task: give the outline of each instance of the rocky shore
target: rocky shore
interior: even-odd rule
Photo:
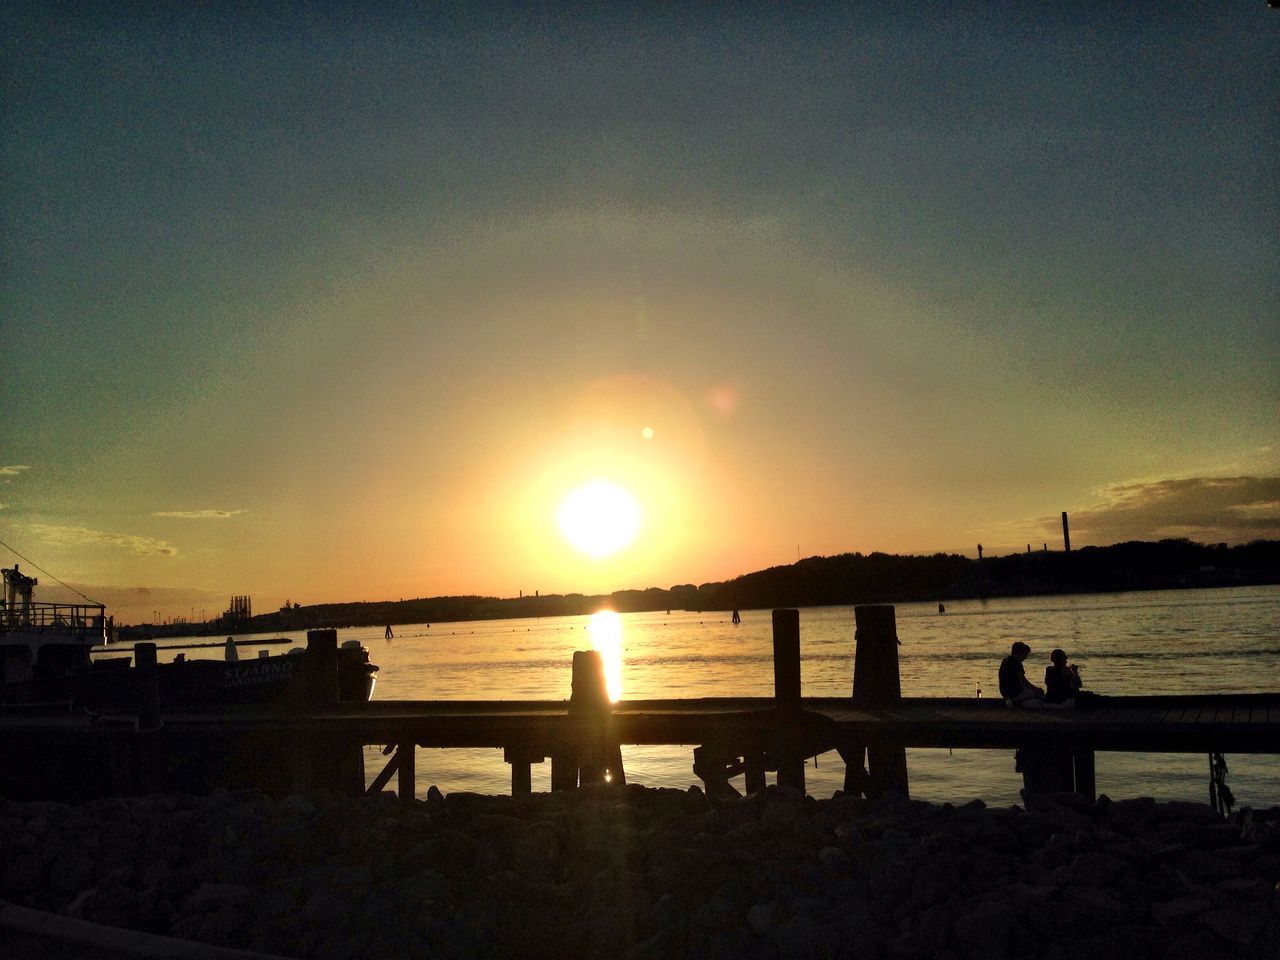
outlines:
[[[516,798],[431,792],[427,800],[404,805],[389,795],[359,799],[320,794],[274,798],[251,792],[102,801],[78,806],[0,801],[0,899],[109,925],[301,958],[632,957],[852,958],[859,960],[1032,957],[1142,960],[1280,957],[1280,810],[1223,820],[1207,805],[1052,795],[1023,810],[839,797],[822,801],[772,789],[740,801],[712,806],[702,794],[631,786]]]

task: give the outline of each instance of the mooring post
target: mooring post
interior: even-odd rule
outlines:
[[[778,716],[779,741],[777,781],[779,785],[805,792],[803,737],[801,722],[801,688],[799,610],[795,609],[774,609],[772,615],[775,686],[775,705]]]
[[[893,605],[857,605],[855,609],[855,658],[852,697],[855,704],[874,710],[895,707],[901,701],[901,694],[895,609]],[[864,780],[861,770],[852,770],[852,758],[847,755],[846,789],[861,782],[863,791],[869,797],[879,796],[891,789],[909,797],[909,787],[904,746],[892,743],[877,743],[866,745],[867,774]],[[862,752],[860,745],[853,752],[859,765]]]
[[[605,781],[607,770],[614,783],[625,783],[625,774],[622,768],[620,750],[612,735],[611,703],[608,694],[603,658],[599,651],[574,651],[572,663],[571,692],[568,711],[571,722],[575,728],[573,735],[578,744],[578,783],[583,784]]]
[[[332,628],[311,630],[307,634],[307,658],[309,678],[308,700],[314,705],[326,705],[338,702],[339,696],[337,643],[337,630]]]
[[[153,730],[159,727],[159,685],[156,643],[142,642],[135,645],[134,651],[138,701],[139,729],[144,730]]]

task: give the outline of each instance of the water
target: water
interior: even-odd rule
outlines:
[[[900,604],[896,607],[903,694],[909,696],[994,696],[996,667],[1015,639],[1031,644],[1027,676],[1039,683],[1051,648],[1062,647],[1080,668],[1087,689],[1114,694],[1261,692],[1280,690],[1280,586],[951,602],[942,616],[934,604]],[[394,639],[384,639],[384,627],[341,629],[338,641],[360,640],[380,667],[376,699],[568,699],[572,651],[592,648],[588,616],[396,626]],[[771,696],[773,684],[771,613],[745,610],[740,626],[731,624],[729,613],[656,612],[621,615],[623,699],[717,696]],[[1010,751],[910,750],[908,756],[912,796],[933,801],[962,801],[978,796],[993,804],[1017,803],[1021,782]],[[1097,780],[1101,794],[1207,800],[1207,758],[1199,754],[1147,756],[1098,753]],[[852,688],[853,607],[821,607],[800,611],[803,695],[847,696]],[[435,783],[444,791],[510,792],[510,774],[500,751],[419,750],[418,793]],[[628,779],[652,786],[686,787],[694,782],[691,748],[623,748]],[[1280,757],[1228,756],[1228,782],[1239,803],[1266,807],[1280,802]],[[833,752],[807,764],[807,788],[815,796],[828,796],[843,784],[843,765]],[[533,790],[549,790],[550,762],[533,766]],[[365,758],[370,778],[387,762],[376,747]],[[257,655],[250,646],[240,656]],[[302,633],[284,635],[304,641]]]

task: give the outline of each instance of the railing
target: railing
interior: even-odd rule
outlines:
[[[54,633],[85,633],[104,634],[106,625],[105,608],[102,604],[73,604],[38,602],[31,602],[26,607],[0,608],[0,631],[11,630],[31,630]]]

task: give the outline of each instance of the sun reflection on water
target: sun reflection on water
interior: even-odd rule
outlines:
[[[592,641],[593,649],[600,653],[603,661],[608,695],[612,702],[617,702],[622,696],[622,638],[623,630],[622,619],[618,613],[611,610],[601,610],[591,616],[588,623],[588,628]]]

